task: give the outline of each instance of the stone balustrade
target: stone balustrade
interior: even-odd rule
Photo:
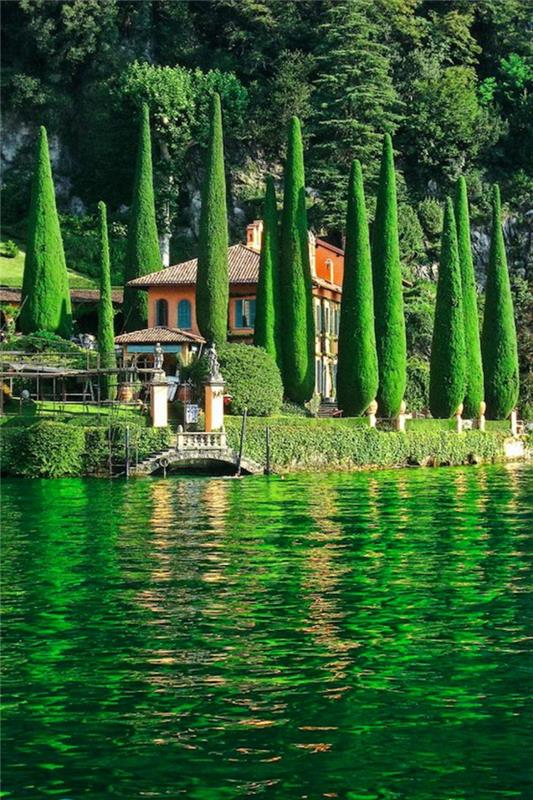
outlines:
[[[227,445],[225,432],[178,432],[176,439],[176,450],[194,450],[225,449]]]

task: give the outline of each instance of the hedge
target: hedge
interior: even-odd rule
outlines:
[[[109,427],[81,426],[60,422],[39,421],[32,425],[23,425],[15,427],[3,426],[0,441],[0,465],[2,474],[26,477],[60,477],[72,475],[76,476],[107,472],[108,467],[110,438],[113,459],[118,461],[124,457],[125,448],[126,424],[119,423]],[[148,428],[131,425],[129,432],[132,459],[137,454],[140,460],[154,452],[170,447],[171,433],[170,428]]]
[[[384,432],[355,424],[355,420],[315,420],[293,419],[269,420],[271,452],[271,462],[274,469],[308,470],[313,469],[327,470],[350,469],[361,467],[387,467],[426,464],[456,465],[478,461],[495,460],[503,456],[503,443],[506,437],[505,433],[485,433],[478,431],[470,431],[460,434],[440,430],[408,433]],[[248,419],[244,451],[245,455],[260,464],[265,464],[265,420]],[[226,419],[226,428],[230,445],[238,449],[240,432],[240,419]]]

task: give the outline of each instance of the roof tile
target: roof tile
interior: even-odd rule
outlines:
[[[242,244],[237,244],[228,248],[228,270],[230,283],[252,284],[257,283],[259,275],[259,266],[260,256],[258,252],[249,248]],[[197,264],[197,259],[192,259],[140,277],[130,281],[128,285],[142,288],[159,285],[196,284]]]

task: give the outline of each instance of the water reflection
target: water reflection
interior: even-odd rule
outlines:
[[[531,632],[530,542],[533,469],[496,467],[484,469],[441,469],[245,480],[163,479],[123,482],[67,480],[61,481],[4,481],[4,796],[16,798],[228,798],[391,798],[479,800],[530,796],[531,780],[524,744],[530,732],[531,668],[526,639]]]

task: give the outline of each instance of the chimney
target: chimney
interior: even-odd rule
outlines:
[[[247,226],[247,247],[257,252],[261,250],[263,226],[263,220],[255,220]]]
[[[309,258],[311,274],[312,277],[316,277],[316,237],[312,231],[308,231],[309,249]]]

